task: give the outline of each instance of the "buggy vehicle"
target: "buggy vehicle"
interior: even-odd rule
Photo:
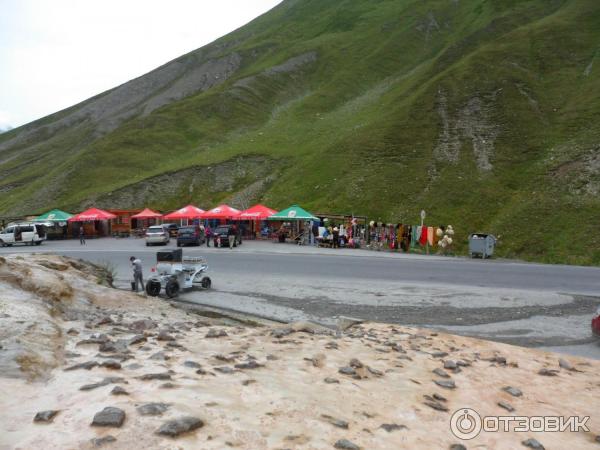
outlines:
[[[220,225],[213,230],[213,238],[215,247],[225,247],[229,246],[229,237],[230,239],[229,230],[235,225]],[[236,247],[242,244],[242,240],[241,233],[238,227],[236,233],[234,237],[235,241],[233,246]]]
[[[208,269],[208,265],[205,259],[201,257],[183,257],[183,252],[180,248],[176,250],[164,251],[157,252],[157,265],[152,269],[153,274],[146,284],[146,293],[150,296],[157,297],[163,290],[168,298],[176,297],[180,291],[184,290],[201,289],[209,289],[211,286],[211,279],[206,274]]]
[[[16,244],[33,245],[41,245],[46,238],[46,231],[44,226],[40,224],[30,223],[16,223],[8,226],[0,232],[0,246],[11,246]]]

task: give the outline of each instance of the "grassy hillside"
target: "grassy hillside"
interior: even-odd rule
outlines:
[[[430,224],[453,223],[462,242],[471,231],[489,231],[501,236],[500,255],[545,261],[591,264],[600,264],[600,237],[595,229],[600,220],[600,59],[600,4],[594,0],[288,0],[265,15],[208,46],[184,56],[144,76],[52,116],[0,135],[0,215],[40,212],[54,206],[74,210],[92,203],[175,208],[191,200],[206,208],[221,200],[236,203],[259,200],[278,208],[297,201],[309,209],[363,214],[386,221],[417,222],[420,209],[427,209]],[[162,186],[177,180],[177,190],[146,189],[160,178]],[[214,175],[189,177],[189,169]]]

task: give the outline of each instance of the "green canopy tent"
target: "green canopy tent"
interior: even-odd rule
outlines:
[[[47,212],[33,219],[33,221],[38,222],[66,222],[73,215],[58,209],[54,209]]]
[[[297,205],[293,205],[281,211],[268,217],[267,220],[280,221],[288,221],[311,220],[319,220],[319,219],[299,206]]]
[[[58,209],[53,209],[33,219],[34,222],[41,223],[45,227],[47,239],[63,239],[67,238],[68,230],[68,219],[72,217],[73,215]]]

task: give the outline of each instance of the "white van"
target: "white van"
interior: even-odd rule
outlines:
[[[40,245],[46,237],[46,235],[43,225],[32,223],[18,223],[7,226],[4,230],[0,231],[0,246],[11,246],[15,244],[36,245]]]

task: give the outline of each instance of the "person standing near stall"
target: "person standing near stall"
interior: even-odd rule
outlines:
[[[207,224],[205,228],[205,232],[206,242],[207,247],[210,247],[210,240],[212,235],[212,231],[209,224]]]
[[[79,228],[79,233],[80,245],[86,245],[84,227],[81,225]]]

